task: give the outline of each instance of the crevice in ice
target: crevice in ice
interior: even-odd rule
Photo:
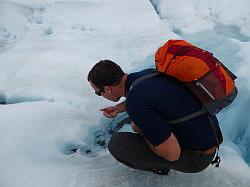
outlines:
[[[5,95],[0,95],[0,105],[5,105],[6,103],[6,99]]]
[[[125,124],[130,124],[131,122],[127,114],[128,113],[124,113],[117,116],[117,117],[113,119],[109,119],[103,118],[99,124],[99,125],[90,129],[89,128],[88,136],[83,141],[79,142],[66,142],[62,145],[59,146],[59,150],[64,154],[69,155],[76,153],[80,153],[80,154],[92,156],[96,155],[96,153],[103,149],[107,148],[107,145],[111,135],[117,132],[124,127]]]
[[[239,26],[233,25],[227,25],[220,23],[216,21],[214,21],[215,26],[214,27],[213,32],[217,32],[216,33],[224,36],[228,38],[233,38],[242,42],[246,42],[250,41],[250,36],[248,36],[242,33]],[[161,16],[161,13],[159,9],[158,10],[157,2],[158,4],[157,0],[150,0],[151,3],[154,8],[160,19],[164,21],[165,18]],[[177,29],[173,27],[173,32],[179,35],[181,34],[181,28]]]
[[[230,139],[238,146],[241,153],[243,157],[250,166],[250,126],[249,111],[250,99],[247,97],[249,97],[249,93],[247,93],[247,89],[244,89],[245,93],[243,94],[241,94],[239,105],[240,110],[237,111],[237,113],[235,113],[234,121],[232,123],[230,128],[233,129],[229,131],[229,133]]]
[[[160,15],[160,11],[159,11],[157,6],[157,2],[154,2],[158,0],[150,0],[150,1],[152,5],[155,10],[155,11],[158,15],[160,18],[161,19],[162,19]]]
[[[4,95],[0,95],[0,104],[5,105],[12,104],[16,104],[26,102],[34,102],[41,101],[54,102],[54,99],[52,98],[46,98],[37,96],[36,98],[36,96],[32,97],[21,97],[23,96],[13,97],[8,98]]]
[[[82,154],[86,154],[91,153],[91,148],[87,146],[87,145],[82,142],[74,142],[70,141],[72,142],[66,142],[62,145],[59,146],[59,150],[64,154],[67,155],[75,154],[73,153],[80,152]]]
[[[48,36],[54,33],[54,31],[52,27],[48,27],[43,29],[44,34],[48,35]]]
[[[228,25],[220,24],[216,24],[214,28],[214,31],[218,33],[219,34],[221,34],[229,38],[233,38],[242,42],[246,42],[250,41],[250,36],[244,35],[245,34],[241,33],[240,28],[234,25]]]

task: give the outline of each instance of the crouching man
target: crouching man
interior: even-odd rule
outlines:
[[[142,71],[129,74],[124,73],[120,66],[109,60],[102,60],[95,65],[90,71],[88,75],[88,80],[97,95],[105,98],[111,101],[117,102],[122,97],[126,97],[126,101],[120,103],[114,106],[105,107],[101,110],[106,117],[113,118],[119,113],[126,111],[133,122],[132,123],[132,128],[135,133],[127,132],[118,132],[111,137],[108,146],[110,153],[120,162],[132,168],[151,171],[158,174],[167,174],[170,169],[191,173],[199,172],[207,168],[212,161],[215,155],[217,146],[215,135],[210,125],[211,119],[219,131],[218,119],[214,116],[209,118],[207,114],[203,114],[196,117],[177,124],[168,123],[169,121],[183,117],[193,113],[201,109],[201,104],[187,88],[179,82],[172,78],[161,74],[152,77],[142,81],[132,89],[131,86],[134,81],[143,76],[150,73],[153,70],[147,69]]]

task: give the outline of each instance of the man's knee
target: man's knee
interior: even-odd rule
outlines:
[[[121,137],[120,132],[113,134],[110,139],[108,143],[108,148],[109,152],[113,155],[112,153],[115,152],[115,151],[118,147],[119,146],[119,142],[120,142],[122,138]]]
[[[134,133],[124,132],[119,132],[114,134],[113,134],[110,139],[108,145],[108,149],[111,154],[115,159],[131,168],[135,168],[134,164],[132,164],[133,160],[132,158],[131,160],[131,151],[128,149],[131,147],[130,142],[131,142],[130,139],[135,135]]]
[[[123,132],[120,132],[113,134],[110,139],[108,144],[108,148],[110,152],[112,155],[115,154],[122,154],[126,149],[126,148],[130,147],[129,144],[130,140],[129,140],[134,134],[135,133]]]

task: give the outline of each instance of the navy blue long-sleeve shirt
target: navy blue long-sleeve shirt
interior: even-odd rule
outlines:
[[[128,114],[134,123],[139,127],[142,132],[144,137],[154,146],[156,146],[162,143],[169,138],[171,131],[176,137],[181,147],[182,148],[196,150],[205,150],[216,145],[216,140],[207,115],[205,114],[184,122],[176,124],[168,124],[167,121],[168,121],[180,118],[201,110],[201,104],[193,94],[182,84],[178,81],[165,75],[161,74],[145,80],[141,82],[131,90],[126,99],[126,109]],[[134,73],[128,75],[125,86],[127,93],[131,85],[136,79],[152,71],[150,70],[145,70]],[[213,115],[213,121],[218,129],[218,123],[217,118]]]

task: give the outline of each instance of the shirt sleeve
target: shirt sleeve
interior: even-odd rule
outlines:
[[[170,137],[171,133],[171,129],[168,123],[163,120],[160,116],[158,112],[157,106],[154,103],[152,98],[145,93],[145,91],[134,88],[129,95],[126,102],[127,112],[130,117],[135,124],[139,127],[144,137],[154,146],[156,146],[162,143]]]

